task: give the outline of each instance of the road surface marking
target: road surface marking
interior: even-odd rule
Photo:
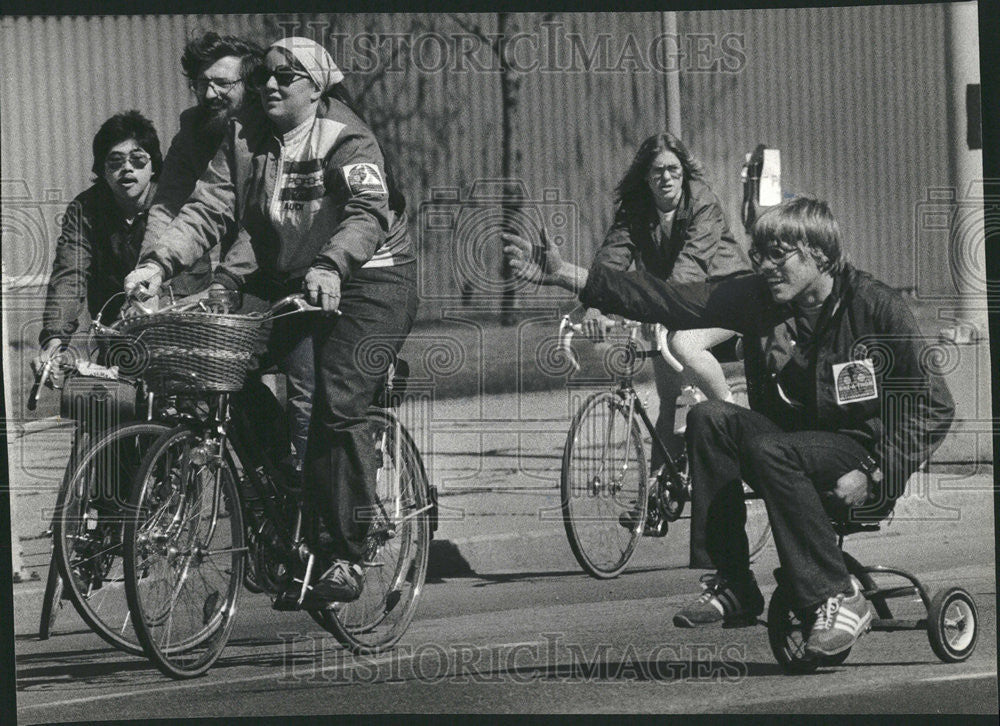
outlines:
[[[945,676],[936,676],[920,679],[924,682],[939,682],[971,679],[996,678],[998,674],[996,670],[993,671],[962,674],[956,674]]]
[[[227,677],[220,681],[210,682],[196,680],[150,687],[139,690],[133,689],[127,691],[107,693],[49,702],[24,705],[16,707],[19,712],[44,708],[66,706],[132,696],[141,696],[152,693],[177,691],[231,684],[244,683],[276,679],[281,677],[280,673],[272,671],[266,674],[261,674],[231,678]],[[319,668],[316,672],[320,674],[335,670],[339,667],[345,670],[361,665],[368,667],[391,662],[394,658],[398,661],[413,659],[414,654],[397,654],[391,653],[383,657],[362,662],[354,661],[347,663],[339,663]],[[484,649],[491,648],[511,648],[527,646],[544,646],[544,641],[523,641],[510,643],[493,644],[478,646]],[[316,677],[315,673],[311,677]]]

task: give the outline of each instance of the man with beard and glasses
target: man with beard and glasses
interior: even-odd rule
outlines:
[[[188,42],[181,58],[182,69],[198,102],[180,115],[180,129],[172,141],[165,158],[159,186],[150,211],[146,234],[147,244],[155,241],[176,215],[193,190],[197,181],[215,155],[230,119],[243,110],[246,91],[245,78],[262,63],[263,49],[251,41],[232,36],[221,36],[214,32],[209,32]],[[223,239],[222,248],[227,249],[227,241]]]
[[[264,52],[260,46],[249,40],[233,36],[222,36],[210,31],[187,42],[180,63],[198,102],[180,115],[180,129],[172,141],[164,161],[158,189],[150,212],[144,243],[151,246],[175,218],[218,150],[231,119],[241,114],[261,114],[259,100],[247,88],[247,79],[262,64]],[[256,269],[246,232],[237,224],[209,253],[217,264],[210,293],[219,294],[252,276]],[[295,452],[289,462],[279,455],[283,464],[297,473],[300,469],[309,421],[313,388],[311,372],[307,370],[300,376],[293,372],[288,377],[286,390],[291,421],[289,433]],[[271,432],[275,447],[285,448],[286,434],[265,425],[276,421],[274,414],[276,403],[262,383],[257,380],[247,384],[251,387],[248,398],[262,404],[254,408],[259,425]],[[243,312],[262,311],[267,305],[261,297],[250,294],[230,300],[230,307]],[[296,351],[303,360],[311,358],[311,347]],[[235,247],[239,248],[233,255],[226,254]]]

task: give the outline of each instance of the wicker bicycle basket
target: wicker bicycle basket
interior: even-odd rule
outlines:
[[[170,311],[128,318],[122,322],[120,329],[128,338],[139,369],[139,373],[151,389],[161,394],[238,391],[243,388],[247,374],[254,360],[255,350],[262,341],[265,318],[260,315],[241,315],[196,311]]]

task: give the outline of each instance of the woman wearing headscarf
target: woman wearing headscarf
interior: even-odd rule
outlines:
[[[244,289],[272,302],[292,292],[304,291],[309,302],[341,315],[297,316],[276,322],[269,346],[280,368],[299,374],[315,365],[315,395],[304,464],[305,485],[326,524],[333,563],[312,589],[307,607],[357,599],[365,579],[361,563],[373,509],[378,461],[366,412],[385,377],[388,350],[397,353],[413,323],[417,308],[415,260],[407,230],[404,200],[396,188],[377,140],[353,107],[342,85],[343,75],[324,48],[307,38],[289,37],[272,44],[251,82],[259,91],[263,114],[248,112],[234,120],[218,152],[176,218],[151,247],[142,249],[139,265],[126,281],[126,291],[142,285],[155,292],[161,281],[178,274],[236,225],[243,225],[250,249],[235,247],[227,257],[255,256],[258,271],[248,276],[231,272],[246,266],[224,264],[215,281],[232,289]]]

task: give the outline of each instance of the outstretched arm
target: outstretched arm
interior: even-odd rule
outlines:
[[[585,287],[588,277],[588,270],[563,260],[555,246],[551,245],[543,229],[538,244],[534,244],[516,234],[505,232],[501,234],[504,245],[504,253],[508,256],[514,275],[520,279],[537,282],[542,285],[563,287],[577,295]]]

